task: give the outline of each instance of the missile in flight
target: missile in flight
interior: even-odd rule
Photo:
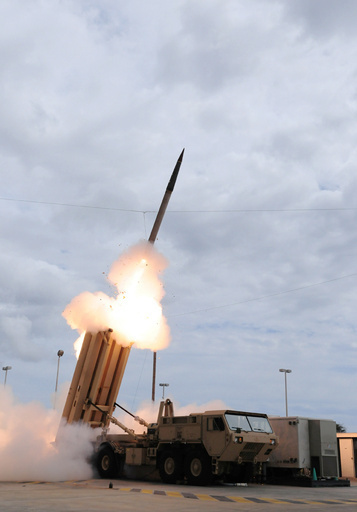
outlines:
[[[169,201],[174,188],[183,158],[184,153],[184,149],[183,149],[178,159],[170,179],[168,184],[162,201],[155,220],[151,233],[148,240],[150,243],[154,244],[159,230]]]

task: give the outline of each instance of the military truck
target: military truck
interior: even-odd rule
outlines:
[[[85,423],[101,432],[95,444],[94,463],[101,477],[110,478],[122,475],[125,465],[135,468],[147,466],[159,470],[160,478],[165,482],[172,483],[185,479],[192,485],[208,484],[215,478],[239,482],[247,481],[261,472],[262,464],[267,461],[271,452],[278,445],[278,438],[273,432],[267,416],[262,414],[229,410],[207,411],[203,413],[192,413],[186,416],[175,416],[173,404],[169,399],[161,402],[156,423],[149,423],[125,410],[147,429],[141,434],[137,434],[113,416],[115,407],[121,407],[115,402],[124,373],[131,347],[122,347],[113,330],[99,332],[97,333],[86,333],[62,415],[66,423]],[[108,431],[111,422],[123,429],[124,434],[112,434]]]
[[[278,445],[278,438],[273,432],[267,416],[262,414],[228,410],[217,410],[200,413],[192,413],[186,416],[175,416],[172,401],[168,399],[160,403],[157,422],[148,424],[139,418],[135,418],[148,429],[144,434],[137,434],[132,430],[126,429],[126,434],[109,434],[105,431],[97,438],[95,464],[101,477],[111,478],[123,475],[125,465],[133,467],[146,466],[158,469],[161,480],[166,483],[174,483],[185,480],[191,485],[206,485],[217,479],[233,482],[246,482],[261,474],[262,464],[267,461],[271,452]],[[113,418],[113,422],[123,426]]]

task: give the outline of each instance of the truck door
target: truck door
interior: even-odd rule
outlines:
[[[226,446],[227,442],[226,436],[225,425],[222,416],[208,416],[206,419],[206,423],[204,437],[204,442],[206,449],[211,456],[220,456],[223,452]]]

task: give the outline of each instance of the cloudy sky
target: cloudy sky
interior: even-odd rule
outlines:
[[[185,148],[184,162],[155,247],[170,261],[163,278],[166,294],[162,303],[173,338],[169,347],[158,353],[157,382],[169,383],[168,394],[178,405],[203,404],[218,398],[231,408],[285,415],[284,377],[279,368],[293,369],[288,378],[289,414],[332,419],[357,432],[356,396],[357,336],[356,204],[357,124],[357,4],[352,0],[156,0],[150,2],[113,0],[14,0],[0,4],[1,91],[0,112],[1,217],[0,290],[0,364],[12,366],[6,382],[24,404],[36,400],[50,408],[56,377],[58,349],[65,350],[60,365],[60,386],[69,385],[76,362],[72,345],[78,334],[67,325],[61,313],[72,298],[84,291],[110,291],[107,275],[118,255],[148,236],[170,175],[181,150]],[[132,349],[118,400],[133,410],[151,397],[152,353],[148,350]]]

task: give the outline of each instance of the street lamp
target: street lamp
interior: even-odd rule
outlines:
[[[56,405],[56,401],[58,385],[59,370],[60,364],[60,358],[63,356],[64,352],[63,350],[58,350],[57,354],[58,358],[57,371],[56,380],[55,391],[54,408],[55,410]]]
[[[287,391],[287,373],[291,373],[293,371],[290,369],[279,369],[279,372],[283,372],[285,375],[285,396],[286,414],[286,418],[288,415],[288,408]]]
[[[4,387],[6,387],[7,376],[7,372],[13,368],[10,366],[6,366],[2,368],[3,372],[4,370],[5,372]]]
[[[167,383],[160,383],[159,386],[161,386],[163,389],[163,393],[162,398],[164,401],[165,387],[167,387],[170,385]]]

